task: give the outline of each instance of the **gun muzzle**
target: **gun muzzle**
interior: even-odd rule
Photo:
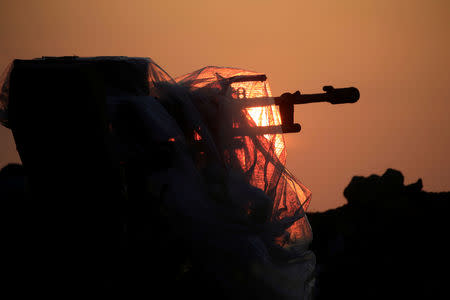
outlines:
[[[360,97],[360,94],[358,89],[354,87],[342,88],[338,88],[336,89],[331,86],[324,86],[323,89],[329,97],[328,102],[332,104],[354,103],[358,101]]]

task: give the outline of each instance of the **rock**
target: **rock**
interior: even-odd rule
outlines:
[[[423,185],[421,178],[412,184],[404,186],[404,178],[401,172],[393,169],[388,169],[382,176],[374,175],[368,177],[354,176],[344,191],[344,195],[348,201],[346,205],[324,212],[307,214],[315,237],[311,249],[316,254],[317,262],[315,300],[328,299],[431,299],[433,295],[446,294],[448,289],[445,276],[436,275],[450,267],[450,246],[445,242],[450,232],[446,222],[450,208],[450,192],[432,193],[422,191]]]

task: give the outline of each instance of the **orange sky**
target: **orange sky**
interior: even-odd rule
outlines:
[[[329,104],[313,104],[297,107],[295,117],[302,126],[302,133],[287,135],[288,167],[313,193],[310,211],[324,210],[345,204],[342,192],[353,175],[382,174],[388,166],[402,171],[408,184],[421,177],[424,181],[424,189],[430,191],[450,190],[450,36],[450,2],[445,0],[338,0],[332,1],[238,0],[143,1],[47,0],[32,1],[16,0],[0,0],[0,68],[4,69],[12,59],[70,55],[87,56],[110,55],[141,56],[151,57],[172,76],[176,77],[207,65],[239,67],[266,73],[275,95],[298,90],[305,93],[321,92],[323,84],[338,87],[354,86],[360,88],[361,100],[353,105],[333,106]],[[9,162],[19,161],[10,132],[1,126],[0,131],[0,167]]]

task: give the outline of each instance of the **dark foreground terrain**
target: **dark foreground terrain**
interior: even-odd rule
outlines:
[[[309,220],[313,229],[314,237],[312,248],[317,258],[316,281],[316,299],[449,299],[449,263],[450,249],[448,241],[449,235],[448,216],[450,205],[450,192],[432,193],[422,191],[422,179],[413,184],[405,186],[403,175],[398,171],[389,168],[382,176],[372,175],[368,177],[354,177],[344,191],[348,204],[338,208],[320,213],[309,213]]]
[[[382,176],[354,177],[343,193],[349,202],[341,207],[321,213],[309,213],[308,217],[313,229],[314,239],[311,247],[317,258],[316,274],[314,296],[318,299],[448,299],[449,267],[448,216],[450,205],[450,192],[432,193],[422,191],[422,182],[420,178],[416,183],[404,186],[404,177],[399,171],[388,169]],[[20,165],[10,165],[0,170],[0,196],[2,207],[2,219],[8,219],[8,209],[13,203],[23,201],[25,194],[25,181],[23,171]],[[196,284],[195,276],[178,288],[180,296],[186,294],[186,288]],[[172,278],[177,272],[171,271],[166,262],[163,269],[167,274],[158,273],[161,278]],[[141,261],[137,264],[151,269],[157,256],[151,255],[148,262]],[[127,273],[121,281],[128,279],[134,282],[141,272],[133,276]],[[146,248],[155,250],[154,242]],[[172,258],[179,256],[181,252],[173,253]],[[167,256],[167,249],[163,247],[161,251]],[[175,261],[173,270],[178,269]],[[208,296],[213,293],[205,292]],[[203,284],[206,289],[208,284]]]

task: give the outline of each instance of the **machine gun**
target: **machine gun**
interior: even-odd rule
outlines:
[[[282,133],[295,133],[300,132],[301,128],[300,124],[294,122],[294,105],[323,102],[334,104],[354,103],[359,100],[360,96],[359,90],[355,87],[339,88],[335,88],[332,86],[324,86],[322,90],[326,93],[310,94],[301,94],[299,90],[294,93],[285,93],[277,97],[269,97],[247,98],[245,89],[239,88],[232,92],[236,98],[233,102],[234,105],[242,109],[274,105],[278,106],[281,119],[281,125],[276,125],[252,127],[244,126],[234,129],[233,136],[252,135],[258,135]],[[226,90],[234,83],[254,81],[266,81],[267,77],[263,75],[251,75],[237,76],[222,79],[220,83],[223,89]]]

